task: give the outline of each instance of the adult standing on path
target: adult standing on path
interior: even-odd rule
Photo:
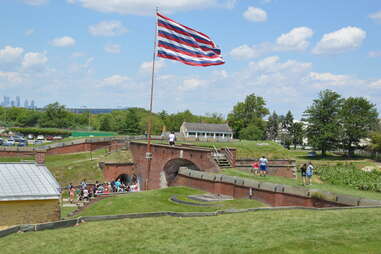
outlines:
[[[300,171],[301,169],[302,184],[305,185],[306,183],[306,176],[307,164],[305,163],[301,166]]]
[[[260,176],[266,176],[267,172],[267,167],[268,161],[265,156],[263,156],[259,159],[260,169]]]
[[[314,168],[311,162],[309,162],[306,170],[307,181],[307,185],[311,185],[312,184],[311,179],[313,175],[313,172]]]
[[[174,146],[175,144],[176,137],[174,133],[175,132],[171,132],[168,137],[169,139],[169,145]]]

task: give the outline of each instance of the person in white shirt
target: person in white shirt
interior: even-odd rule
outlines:
[[[169,145],[174,146],[175,144],[176,137],[174,133],[175,132],[171,132],[168,137],[169,139]]]
[[[259,159],[260,169],[260,176],[266,176],[267,172],[267,167],[268,161],[265,156],[263,156]]]
[[[309,162],[306,170],[307,181],[307,185],[311,185],[312,183],[311,179],[313,175],[313,172],[314,168],[311,162]]]

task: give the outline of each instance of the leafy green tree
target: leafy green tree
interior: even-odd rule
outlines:
[[[381,152],[381,132],[377,131],[378,132],[373,132],[370,134],[371,142],[370,149],[375,152]]]
[[[281,138],[282,144],[288,149],[290,149],[290,145],[292,144],[292,135],[294,123],[294,118],[290,110],[289,110],[285,116],[281,118],[282,133]]]
[[[362,97],[348,97],[343,103],[342,108],[340,112],[340,116],[342,129],[342,143],[347,151],[349,157],[354,157],[354,151],[360,140],[361,139],[367,137],[369,132],[376,129],[378,114],[375,105],[371,103],[366,99]]]
[[[229,114],[227,119],[229,124],[232,128],[237,136],[241,138],[241,130],[245,129],[250,125],[254,125],[261,130],[262,135],[262,139],[265,132],[266,124],[263,119],[267,115],[269,114],[269,110],[265,106],[266,104],[263,98],[254,94],[251,94],[246,97],[244,102],[240,102],[235,105],[232,112]],[[246,131],[242,132],[242,133],[246,133]]]
[[[263,129],[254,124],[251,124],[245,128],[240,130],[239,136],[241,139],[250,140],[259,140],[263,139],[264,135],[264,133]]]
[[[140,119],[138,114],[136,110],[128,110],[123,124],[122,127],[121,133],[131,135],[136,135],[143,134],[144,132],[141,128],[139,124],[140,123]]]
[[[343,100],[339,94],[333,91],[329,90],[324,90],[319,93],[318,98],[313,101],[313,103],[304,113],[305,120],[308,122],[307,135],[310,145],[317,149],[321,150],[322,156],[325,157],[328,150],[338,147],[340,143],[341,128],[340,127],[340,112],[343,104]]]
[[[273,141],[277,139],[279,133],[280,121],[279,117],[276,113],[275,110],[269,117],[267,122],[266,131],[266,135],[267,139],[272,140],[274,140]]]
[[[291,131],[292,143],[294,146],[294,148],[295,150],[297,145],[301,145],[303,144],[304,132],[304,124],[301,122],[294,122]]]
[[[70,126],[69,113],[66,109],[64,105],[60,105],[57,101],[55,103],[47,105],[48,106],[44,107],[44,112],[42,116],[39,121],[39,125],[42,127],[57,128],[66,128]]]
[[[104,131],[111,131],[112,129],[111,120],[111,116],[108,114],[104,114],[106,115],[102,115],[99,121],[99,130]]]

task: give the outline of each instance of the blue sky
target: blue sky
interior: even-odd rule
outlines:
[[[2,33],[0,40],[0,95],[33,99],[41,106],[57,101],[69,107],[80,107],[85,105],[89,107],[148,107],[148,102],[154,34],[154,10],[157,5],[161,12],[181,23],[208,34],[221,48],[226,64],[212,67],[191,67],[178,62],[158,59],[155,87],[154,111],[178,112],[188,109],[197,114],[217,112],[227,115],[238,101],[242,101],[248,94],[254,93],[264,97],[270,110],[282,114],[290,110],[299,118],[303,112],[322,89],[331,89],[345,96],[364,96],[377,105],[380,113],[381,89],[381,2],[377,0],[350,1],[346,0],[293,1],[277,0],[140,0],[3,0],[1,6],[0,29]]]

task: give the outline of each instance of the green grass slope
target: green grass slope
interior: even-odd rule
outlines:
[[[304,186],[305,188],[314,189],[318,189],[324,191],[333,192],[333,193],[350,195],[360,197],[366,198],[370,199],[381,200],[381,192],[363,191],[352,188],[348,186],[335,185],[327,183],[320,181],[316,174],[313,178],[313,185]],[[293,179],[275,176],[271,176],[261,177],[251,173],[242,170],[236,169],[224,169],[219,173],[222,174],[239,177],[253,179],[259,181],[265,182],[269,182],[294,186],[302,186],[302,182],[300,178],[296,179]]]
[[[210,207],[198,207],[174,203],[168,199],[174,195],[179,199],[196,203],[198,202],[187,199],[188,195],[200,194],[204,192],[186,187],[170,187],[165,189],[153,190],[145,192],[131,193],[123,195],[115,196],[101,200],[91,205],[80,213],[78,216],[110,215],[115,214],[140,213],[143,212],[171,211],[176,212],[212,211],[221,210],[232,208],[252,208],[264,206],[265,205],[255,200],[242,199],[225,201],[214,202],[210,204],[217,204],[220,206]]]
[[[294,254],[321,254],[332,253],[336,254],[381,253],[381,209],[354,209],[352,210],[334,210],[320,211],[300,210],[266,211],[208,217],[188,218],[162,217],[156,218],[134,219],[84,223],[76,227],[21,234],[14,234],[0,239],[1,254],[27,253],[29,254],[64,253],[166,253],[238,253],[279,254],[283,253]]]

